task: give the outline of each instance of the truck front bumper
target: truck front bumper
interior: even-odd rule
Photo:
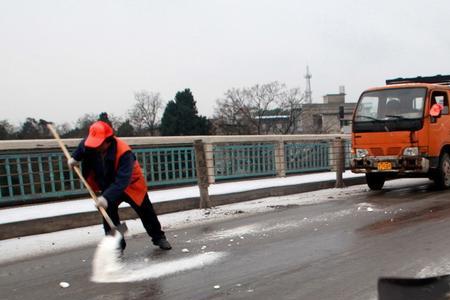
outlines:
[[[351,164],[351,168],[352,172],[357,173],[384,172],[404,174],[409,173],[426,173],[429,171],[430,163],[428,159],[423,157],[403,157],[381,156],[376,157],[372,157],[356,158],[352,159]]]

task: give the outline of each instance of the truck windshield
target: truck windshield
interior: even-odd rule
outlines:
[[[410,130],[419,130],[423,125],[422,119],[425,103],[426,88],[400,88],[398,89],[388,89],[365,92],[361,96],[356,109],[353,122],[353,132],[359,132],[397,131]]]

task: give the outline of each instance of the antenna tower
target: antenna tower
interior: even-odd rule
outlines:
[[[312,102],[312,97],[311,84],[310,80],[312,77],[312,75],[309,70],[309,66],[307,66],[306,69],[306,74],[304,78],[306,79],[306,83],[305,96],[304,103],[311,104]]]

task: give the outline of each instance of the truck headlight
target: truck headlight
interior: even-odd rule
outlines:
[[[417,156],[419,155],[419,151],[418,147],[408,147],[404,149],[403,154],[405,156]]]
[[[355,153],[356,158],[362,158],[367,156],[368,154],[368,150],[366,149],[357,149],[356,148]]]

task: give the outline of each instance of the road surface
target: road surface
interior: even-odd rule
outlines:
[[[197,223],[181,228],[166,231],[167,235],[173,246],[173,250],[165,252],[152,246],[144,234],[128,238],[128,247],[123,258],[124,272],[142,274],[142,281],[101,283],[91,282],[93,256],[96,245],[41,257],[0,265],[0,299],[246,299],[377,299],[376,285],[379,276],[394,276],[421,277],[450,273],[450,191],[437,191],[431,181],[423,180],[409,181],[393,181],[386,183],[385,189],[378,192],[370,191],[364,186],[330,190],[326,193],[312,193],[289,196],[289,200],[274,205],[272,201],[266,205],[267,210],[257,213],[248,213],[244,210],[231,211],[229,219],[213,222]],[[192,268],[179,268],[184,260],[218,253],[217,259]],[[297,204],[294,197],[306,197],[313,199],[321,197],[321,201]],[[68,282],[70,286],[62,289],[59,282]],[[164,265],[170,266],[164,271]]]

